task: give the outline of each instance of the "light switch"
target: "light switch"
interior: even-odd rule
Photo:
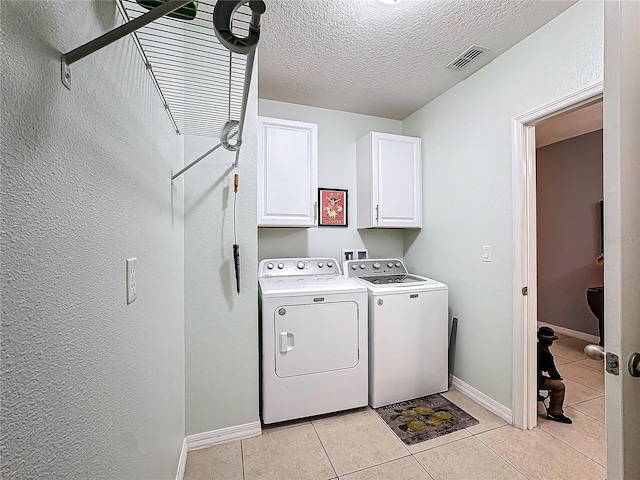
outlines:
[[[491,262],[491,246],[482,246],[482,262]]]

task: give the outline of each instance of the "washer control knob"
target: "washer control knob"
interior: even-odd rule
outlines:
[[[322,268],[324,265],[322,262],[318,262],[317,266],[319,267],[317,268]]]
[[[328,263],[327,261],[327,266],[328,268],[332,268],[333,266],[333,262],[329,261]]]
[[[395,265],[395,267],[399,268],[401,267],[401,263],[400,262],[396,262]]]
[[[360,264],[360,269],[363,269],[363,271],[366,267],[366,265],[364,264]]]
[[[272,263],[268,263],[267,265],[267,269],[270,270],[272,270],[274,268],[274,264]]]
[[[353,270],[357,270],[358,266],[356,264],[352,264],[351,267]]]
[[[381,266],[381,264],[376,262],[376,263],[373,264],[373,268],[375,269],[379,269]]]
[[[284,268],[284,264],[282,263],[280,263],[277,265],[278,269],[282,269]]]
[[[300,260],[297,264],[297,268],[301,270],[304,269],[305,265],[305,263],[301,261]]]
[[[391,262],[390,261],[387,265],[388,268],[392,268],[393,267],[393,263]]]

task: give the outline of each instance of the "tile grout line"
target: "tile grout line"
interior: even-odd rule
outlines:
[[[430,478],[432,480],[435,478],[421,462],[416,458],[414,453],[411,453],[411,456],[426,473]],[[428,450],[425,450],[425,451],[419,452],[417,453],[422,453],[426,451]],[[448,442],[451,443],[453,442]]]
[[[567,408],[571,408],[575,410],[581,414],[587,416],[591,420],[595,421],[605,426],[606,429],[606,421],[601,420],[589,414],[584,412],[579,409],[575,408],[575,406],[571,406],[567,405]],[[579,404],[574,404],[577,405]]]
[[[492,448],[476,435],[473,436],[488,449],[492,452],[507,464],[511,466],[514,470],[523,476],[526,480],[530,480],[530,477],[529,477],[512,463]],[[497,428],[501,428],[509,426],[508,424]],[[495,430],[497,429],[492,429]],[[484,433],[486,432],[481,432]]]
[[[308,422],[310,423],[318,439],[319,443],[320,443],[334,473],[335,477],[332,478],[337,478],[339,477],[335,468],[321,439],[319,435],[313,422],[313,421]]]
[[[342,476],[350,475],[354,473],[360,472],[366,470],[393,462],[406,458],[414,456],[410,452],[409,454],[393,459],[388,460],[380,463],[371,465],[352,471],[350,471],[341,475]]]
[[[589,460],[607,470],[607,467],[598,462],[594,459],[589,456],[585,453],[570,445],[561,439],[562,438],[557,437],[550,432],[541,428],[540,429],[541,431],[547,434],[560,442],[578,453]]]

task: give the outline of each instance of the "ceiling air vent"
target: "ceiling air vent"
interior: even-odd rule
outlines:
[[[473,45],[447,65],[446,67],[451,69],[458,70],[465,68],[468,64],[475,60],[481,55],[489,49],[478,45]]]

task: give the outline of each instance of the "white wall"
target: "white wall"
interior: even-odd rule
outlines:
[[[258,259],[284,257],[330,257],[340,259],[342,248],[368,248],[370,257],[383,257],[402,258],[403,252],[402,230],[356,230],[356,142],[369,131],[378,131],[388,133],[401,133],[402,125],[401,121],[280,102],[263,99],[259,99],[258,109],[259,115],[314,123],[318,124],[318,187],[348,189],[348,228],[330,227],[306,228],[259,228],[258,234],[259,244]]]
[[[572,7],[489,64],[403,121],[403,134],[423,137],[423,230],[418,234],[405,234],[405,258],[411,270],[439,279],[450,286],[450,313],[459,318],[454,375],[507,407],[512,406],[512,319],[513,251],[511,118],[603,79],[603,7],[601,2],[582,1]],[[481,263],[481,248],[485,244],[493,247],[493,262]]]
[[[174,478],[184,433],[183,203],[181,187],[170,188],[170,174],[182,165],[182,148],[140,57],[129,37],[73,65],[72,90],[68,91],[60,82],[60,52],[72,49],[117,25],[115,2],[2,2],[2,207],[2,478]],[[138,300],[126,306],[125,258],[138,257]]]
[[[234,176],[232,166],[236,155],[221,147],[184,174],[185,190],[185,299],[186,373],[186,431],[187,435],[258,421],[258,379],[257,246],[256,185],[257,77],[254,70],[239,164],[240,179],[237,200],[238,243],[240,248],[241,293],[237,296],[233,254],[233,228]],[[185,163],[191,162],[219,142],[216,138],[185,136]]]

